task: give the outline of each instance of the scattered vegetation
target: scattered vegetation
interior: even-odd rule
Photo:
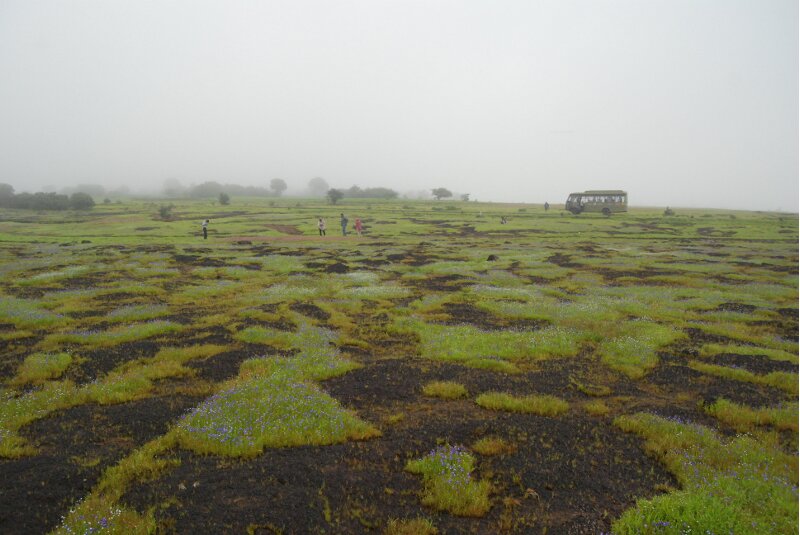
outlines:
[[[476,397],[476,403],[480,406],[488,409],[515,412],[531,413],[546,416],[557,416],[565,412],[569,409],[569,404],[563,400],[550,395],[531,395],[518,397],[506,393],[496,392],[487,392]]]
[[[499,437],[484,437],[473,444],[471,449],[477,453],[484,456],[494,456],[512,452],[516,450],[514,445]]]
[[[360,491],[335,502],[316,492],[306,501],[325,525],[299,524],[301,530],[387,529],[386,533],[471,531],[520,533],[535,528],[569,532],[572,508],[598,512],[596,524],[616,533],[747,532],[794,532],[797,447],[797,227],[770,214],[684,212],[665,219],[659,211],[633,210],[623,217],[560,217],[557,210],[468,203],[361,200],[352,187],[332,210],[321,188],[315,200],[282,200],[279,182],[259,200],[223,186],[235,199],[236,211],[216,203],[223,185],[209,183],[175,193],[164,217],[155,201],[106,203],[89,211],[62,212],[7,210],[0,219],[0,419],[0,455],[13,471],[54,459],[33,477],[19,477],[1,490],[9,503],[21,503],[22,492],[59,493],[59,485],[40,486],[57,469],[95,485],[83,500],[39,502],[65,516],[60,532],[156,532],[182,529],[199,506],[166,474],[176,469],[181,448],[209,455],[221,482],[242,463],[260,463],[266,448],[283,448],[275,458],[305,459],[302,477],[357,482]],[[589,450],[599,477],[614,478],[621,463],[634,463],[641,476],[609,485],[600,496],[592,485],[578,484],[562,495],[558,514],[547,492],[525,475],[533,469],[579,464]],[[475,460],[460,447],[407,463],[423,478],[425,505],[443,511],[428,521],[422,504],[408,505],[390,472],[418,455],[421,436],[438,444],[468,436],[486,482],[474,476]],[[140,449],[113,424],[90,453],[74,452],[68,428],[92,436],[88,426],[116,416],[167,430]],[[370,232],[359,238],[320,239],[314,222],[321,214],[334,228],[340,212],[365,221]],[[678,420],[630,413],[636,406],[701,417],[731,437]],[[289,528],[260,521],[245,511],[246,523],[222,527],[208,517],[210,531]],[[121,496],[146,480],[154,498],[134,511]],[[503,415],[470,409],[466,403],[433,403],[422,396],[459,399],[480,394],[475,403]],[[497,482],[503,513],[481,517],[490,507],[488,478]],[[654,482],[661,462],[678,478],[680,491]],[[307,459],[324,458],[332,451],[359,452],[323,469]],[[616,441],[624,430],[643,436],[652,460],[638,454],[639,440]],[[50,530],[21,514],[13,519],[31,533]],[[554,416],[529,430],[518,423],[531,418],[520,413]],[[552,447],[572,431],[585,438],[572,447]],[[559,470],[557,485],[574,485],[577,471]],[[197,222],[214,220],[214,232],[203,242]],[[639,495],[638,505],[623,515],[622,504]],[[404,520],[388,521],[402,501]],[[540,389],[564,398],[527,394]],[[136,417],[142,407],[156,407],[143,418]],[[720,397],[703,405],[698,394]],[[749,384],[735,394],[732,380]],[[216,491],[202,479],[203,493]],[[175,516],[177,501],[187,514]],[[239,514],[242,504],[225,502]]]
[[[423,392],[426,396],[443,398],[444,399],[456,399],[461,397],[465,397],[469,394],[466,389],[462,384],[448,381],[433,381],[423,386]]]
[[[407,462],[406,470],[423,476],[425,488],[422,499],[423,504],[460,516],[483,516],[491,507],[489,496],[491,484],[486,480],[475,481],[472,475],[475,465],[475,458],[462,447],[458,446],[443,445],[432,450],[424,458]]]

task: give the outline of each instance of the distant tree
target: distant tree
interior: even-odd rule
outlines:
[[[70,195],[73,193],[80,192],[88,194],[92,196],[100,197],[106,195],[106,190],[104,186],[99,184],[79,184],[76,186],[70,186],[61,188],[60,193]]]
[[[188,194],[192,197],[206,198],[217,197],[222,191],[222,185],[217,182],[209,181],[191,187]]]
[[[163,220],[170,220],[172,217],[172,209],[175,207],[171,204],[167,205],[161,205],[159,208],[159,217]]]
[[[37,192],[33,194],[23,192],[14,196],[11,202],[11,207],[23,209],[44,210],[65,210],[70,208],[70,198],[66,195],[50,192],[46,193],[42,192]]]
[[[284,180],[279,178],[275,178],[270,181],[270,189],[274,194],[276,196],[280,197],[287,188],[288,188],[287,184]]]
[[[441,200],[443,198],[448,198],[453,196],[451,191],[445,188],[436,188],[431,190],[432,194],[437,200]]]
[[[11,206],[14,198],[14,188],[9,184],[4,183],[0,183],[0,206],[7,207]]]
[[[399,194],[395,191],[388,188],[380,187],[362,189],[356,185],[355,185],[344,192],[348,198],[379,198],[392,199],[397,198]]]
[[[219,201],[221,205],[229,205],[230,203],[230,196],[224,192],[220,192],[218,198]]]
[[[77,210],[86,210],[90,209],[95,206],[95,202],[92,197],[88,193],[82,192],[76,192],[71,195],[69,199],[69,203],[71,208]]]
[[[470,200],[470,194],[466,193],[468,194],[462,194],[461,196],[461,200],[467,202]]]
[[[344,197],[344,194],[341,190],[333,189],[329,189],[326,195],[328,200],[331,204],[336,205],[339,200]]]
[[[319,177],[315,177],[310,180],[308,184],[308,191],[311,196],[317,197],[326,195],[326,194],[330,188],[327,182],[323,179]]]
[[[163,188],[162,190],[165,195],[169,197],[174,197],[181,196],[185,192],[185,188],[178,179],[174,178],[168,178],[163,181]]]

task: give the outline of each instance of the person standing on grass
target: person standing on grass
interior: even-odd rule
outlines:
[[[321,236],[325,236],[326,234],[326,224],[324,219],[320,217],[318,220],[318,225],[319,235]]]
[[[207,229],[209,222],[209,220],[207,219],[203,221],[201,225],[202,226],[203,238],[206,239],[207,239]]]
[[[548,211],[550,206],[548,202],[545,202],[544,205],[544,209],[546,213]]]
[[[347,236],[347,228],[348,220],[344,215],[342,212],[340,215],[340,220],[342,231],[343,236]]]
[[[356,231],[358,236],[362,236],[362,228],[363,228],[361,219],[357,217],[355,220],[354,226],[355,230]]]

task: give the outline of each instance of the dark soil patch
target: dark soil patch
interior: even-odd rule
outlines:
[[[708,333],[698,328],[686,328],[685,331],[693,345],[698,346],[706,344],[724,344],[735,343],[735,340],[725,336]]]
[[[430,517],[442,533],[498,533],[502,524],[509,533],[526,533],[546,527],[554,533],[596,533],[609,530],[611,520],[632,504],[635,497],[653,495],[656,485],[676,485],[672,477],[642,452],[639,440],[589,419],[558,419],[475,410],[468,402],[439,402],[411,413],[403,424],[385,429],[381,439],[330,446],[270,449],[250,461],[228,461],[181,452],[181,465],[160,479],[133,487],[122,500],[142,511],[154,503],[169,503],[157,513],[161,531],[190,532],[244,532],[249,528],[261,533],[280,530],[284,533],[368,533],[383,529],[388,518]],[[477,477],[490,475],[496,491],[493,508],[484,518],[470,519],[435,512],[420,505],[418,494],[422,488],[421,479],[404,470],[407,459],[421,457],[440,441],[468,445],[486,434],[510,439],[518,449],[513,454],[492,458],[479,458]],[[500,499],[510,497],[513,511],[507,511]]]
[[[178,346],[201,345],[205,344],[228,345],[234,342],[230,332],[223,327],[215,327],[213,328],[206,328],[201,331],[194,333],[194,337],[187,333],[180,339],[179,343],[173,344]]]
[[[89,493],[103,470],[146,442],[166,432],[169,425],[180,417],[186,410],[199,402],[198,398],[172,396],[146,399],[123,404],[107,406],[85,405],[73,408],[48,418],[34,422],[22,430],[22,434],[40,449],[37,455],[16,460],[0,460],[0,472],[4,475],[0,480],[0,533],[45,533],[56,527],[70,507]]]
[[[325,267],[324,270],[327,273],[336,273],[341,274],[349,272],[351,270],[347,264],[340,262],[336,262]]]
[[[757,306],[740,303],[733,303],[730,302],[721,304],[714,310],[719,311],[724,311],[748,314],[754,312],[757,308]]]
[[[648,269],[634,270],[619,270],[599,268],[594,268],[593,272],[601,275],[606,279],[612,281],[623,277],[627,278],[644,279],[659,276],[667,276],[679,274],[678,272],[665,270]]]
[[[144,231],[155,230],[159,228],[160,227],[150,226],[143,226],[141,227],[137,227],[133,230],[138,231]]]
[[[706,403],[712,403],[717,399],[722,397],[734,402],[751,406],[771,406],[786,400],[786,394],[775,388],[704,374],[686,366],[678,365],[667,365],[658,367],[649,374],[645,380],[662,388],[667,394],[672,395],[679,393],[691,393],[693,399],[701,399]]]
[[[358,262],[366,266],[374,267],[386,265],[392,263],[387,260],[377,259],[363,259]]]
[[[78,383],[86,383],[104,375],[123,363],[137,359],[154,356],[160,348],[160,344],[150,341],[137,341],[123,344],[109,348],[100,349],[88,352],[82,355],[86,359],[76,366],[72,366],[67,373],[67,377]]]
[[[240,365],[245,360],[252,358],[263,356],[265,352],[261,351],[255,352],[243,350],[235,350],[214,355],[205,359],[192,361],[187,364],[187,366],[197,371],[197,376],[202,379],[214,382],[221,382],[232,378],[238,375]]]
[[[734,231],[721,231],[712,227],[703,227],[695,229],[699,235],[709,237],[728,237],[733,236],[737,233]]]
[[[581,264],[573,262],[571,256],[560,253],[555,253],[546,259],[547,262],[555,264],[561,267],[570,268],[574,268],[581,267]]]
[[[173,257],[176,262],[182,264],[187,264],[200,267],[223,267],[227,264],[224,261],[217,259],[206,257],[202,257],[194,255],[186,255],[178,254]]]
[[[771,360],[765,356],[724,353],[717,355],[712,358],[708,359],[719,365],[743,368],[754,373],[762,374],[778,371],[794,373],[798,373],[798,366],[790,362]]]
[[[293,311],[316,320],[322,321],[326,321],[330,318],[330,314],[319,307],[311,303],[293,303],[289,308]]]
[[[432,277],[410,281],[408,281],[423,290],[430,291],[456,291],[474,282],[470,279],[461,275],[453,274],[436,277]]]
[[[450,325],[459,324],[466,324],[475,326],[487,330],[498,330],[504,328],[504,323],[501,319],[486,311],[466,303],[446,303],[442,306],[451,319],[445,323]]]
[[[303,231],[299,230],[296,226],[292,225],[270,224],[263,227],[267,228],[272,229],[287,235],[302,235]]]

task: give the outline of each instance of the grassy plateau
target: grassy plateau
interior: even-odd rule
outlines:
[[[442,201],[343,200],[334,207],[317,199],[233,199],[226,207],[209,200],[175,201],[169,220],[162,219],[157,202],[122,199],[84,212],[0,211],[0,533],[444,533],[789,534],[798,532],[798,215],[726,211],[633,209],[626,214],[577,216],[535,205]],[[363,236],[338,231],[339,213],[364,221]],[[328,236],[317,235],[318,217],[328,220]],[[203,240],[200,222],[210,218],[208,238]]]

